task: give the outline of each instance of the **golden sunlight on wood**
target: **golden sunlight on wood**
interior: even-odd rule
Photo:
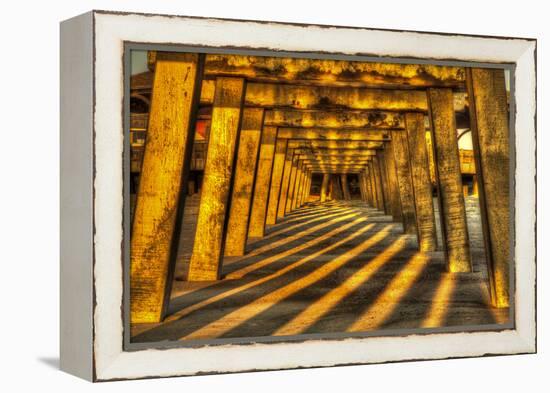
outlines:
[[[413,256],[406,265],[402,268],[394,279],[389,283],[381,294],[377,297],[375,301],[363,314],[358,317],[356,322],[349,327],[347,331],[361,331],[374,330],[381,327],[381,326],[391,314],[399,305],[402,299],[413,285],[420,274],[430,260],[426,254],[418,253]],[[387,260],[382,253],[379,257],[383,260]]]
[[[355,248],[325,264],[311,273],[280,288],[256,300],[218,320],[200,329],[185,337],[185,339],[195,339],[203,337],[217,337],[236,326],[244,320],[251,318],[275,304],[289,297],[302,289],[315,283],[333,272],[359,254],[380,241],[389,234],[385,231],[379,231]],[[372,223],[363,227],[352,235],[337,242],[300,260],[302,264],[307,262],[324,253],[338,246],[367,231],[373,227]]]
[[[381,330],[490,325],[509,321],[509,173],[509,109],[504,70],[427,65],[231,55],[149,52],[150,72],[132,75],[130,127],[130,197],[131,247],[130,288],[131,342],[226,339],[277,336],[288,341],[294,335],[349,333],[354,336]]]
[[[448,311],[448,305],[455,287],[456,283],[451,274],[445,274],[441,276],[440,282],[435,294],[429,311],[425,319],[422,324],[422,327],[430,328],[433,327],[438,327],[442,326]]]
[[[359,270],[351,277],[339,286],[328,292],[286,324],[276,331],[273,335],[286,335],[299,334],[312,325],[324,315],[329,312],[337,304],[366,281],[370,279],[376,272],[396,254],[404,248],[405,243],[404,239],[398,239],[374,258],[366,262],[365,266]]]

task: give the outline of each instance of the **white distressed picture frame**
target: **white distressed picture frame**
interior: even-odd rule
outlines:
[[[62,23],[61,30],[61,205],[61,367],[66,371],[92,381],[297,368],[505,354],[532,353],[536,351],[536,247],[536,40],[337,27],[136,14],[125,14],[93,11]],[[357,337],[334,340],[309,340],[302,342],[256,343],[252,345],[232,344],[186,348],[124,350],[123,260],[124,76],[124,46],[127,42],[151,44],[258,49],[278,52],[329,53],[341,55],[515,64],[514,80],[515,124],[515,150],[514,194],[515,259],[514,328],[501,331],[438,333],[383,337]]]

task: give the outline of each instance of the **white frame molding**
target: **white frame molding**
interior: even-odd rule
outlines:
[[[90,242],[89,258],[75,258],[76,254],[89,251],[76,248],[62,257],[62,290],[72,290],[73,301],[65,301],[68,292],[62,293],[62,332],[78,329],[69,337],[62,337],[62,368],[90,380],[105,380],[296,368],[489,355],[536,352],[536,247],[536,40],[378,30],[358,28],[318,26],[167,16],[98,12],[94,11],[62,23],[68,28],[62,34],[62,63],[72,56],[72,67],[91,68],[85,62],[93,62],[92,75],[80,79],[81,89],[69,88],[70,78],[62,76],[67,82],[61,93],[74,96],[62,116],[72,117],[69,112],[77,106],[84,111],[92,111],[92,120],[73,119],[62,124],[62,137],[78,134],[92,145],[83,156],[64,158],[61,168],[74,166],[75,160],[89,160],[94,166],[85,178],[93,180],[92,217],[94,232],[81,234]],[[124,42],[252,49],[307,53],[324,53],[471,62],[515,64],[515,163],[515,201],[515,329],[499,331],[440,333],[386,337],[358,337],[336,340],[310,340],[303,342],[259,343],[248,345],[231,344],[190,348],[123,350],[123,187],[123,148]],[[74,40],[92,44],[92,52],[75,60]],[[93,104],[75,99],[75,94],[93,94]],[[68,281],[79,279],[86,285],[68,287]],[[62,184],[62,197],[79,197],[67,189],[64,194]],[[82,217],[66,217],[66,225]],[[62,236],[62,249],[71,247]],[[86,321],[75,327],[75,319]]]

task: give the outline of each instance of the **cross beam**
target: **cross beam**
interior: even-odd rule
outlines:
[[[380,149],[384,146],[383,142],[363,141],[331,141],[309,140],[290,140],[288,143],[288,148],[313,149],[339,149],[337,150],[348,149],[356,150],[363,149],[365,150]]]
[[[350,129],[354,128],[365,129],[373,128],[384,129],[400,129],[404,128],[404,119],[402,114],[397,112],[383,111],[358,111],[350,110],[328,111],[310,111],[296,110],[275,109],[271,110],[267,110],[265,115],[264,124],[273,126],[284,127],[323,128],[343,128]]]
[[[398,88],[402,87],[413,88],[440,87],[449,87],[457,89],[464,89],[465,77],[465,70],[461,67],[439,66],[420,64],[401,64],[362,62],[342,60],[310,59],[296,58],[208,54],[206,58],[204,72],[207,77],[226,76],[243,77],[253,81],[297,83],[316,85],[330,85],[337,86],[341,85],[363,87],[373,86],[389,88]],[[154,67],[156,52],[149,52],[149,66]]]
[[[296,139],[308,139],[331,140],[346,140],[369,141],[389,141],[390,137],[387,130],[360,130],[338,129],[312,129],[288,127],[281,127],[278,131],[277,138]]]

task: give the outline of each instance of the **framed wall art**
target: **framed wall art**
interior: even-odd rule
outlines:
[[[93,11],[61,23],[61,368],[67,372],[96,381],[511,354],[536,352],[536,193],[536,39],[449,34]]]

